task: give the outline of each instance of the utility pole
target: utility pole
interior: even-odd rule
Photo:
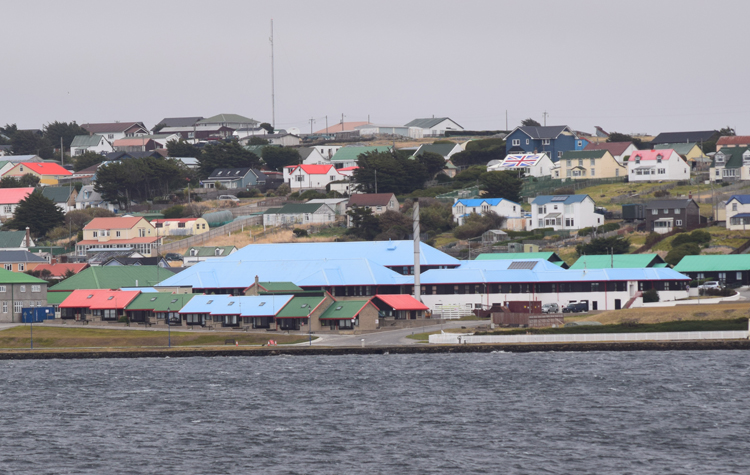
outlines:
[[[61,162],[61,166],[64,166],[64,159],[63,142],[63,138],[61,135],[60,140],[60,150]]]
[[[544,110],[543,117],[544,125],[546,128],[546,119],[549,114],[545,111]]]
[[[343,133],[344,127],[344,115],[342,112],[341,117],[341,130]]]
[[[310,118],[312,119],[309,119],[310,125],[310,133],[312,136],[313,132],[313,124],[315,123],[315,119],[314,118]]]
[[[506,124],[505,130],[508,131],[508,112],[506,108],[505,115],[505,126]]]
[[[273,21],[271,18],[271,34],[270,38],[271,54],[271,68],[272,90],[272,125],[275,130],[275,89],[274,66],[274,58],[273,35]]]
[[[326,134],[328,134],[328,119],[326,114],[325,118],[326,124]]]

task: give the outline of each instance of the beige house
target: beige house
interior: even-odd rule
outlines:
[[[142,217],[113,217],[109,218],[95,218],[83,228],[83,240],[76,244],[76,255],[85,256],[89,253],[101,251],[130,250],[138,252],[145,257],[151,257],[152,251],[156,254],[156,248],[160,244],[162,238],[158,236],[156,229]]]
[[[207,222],[204,218],[180,218],[168,219],[155,219],[150,222],[154,227],[158,236],[181,236],[186,235],[190,236],[195,235],[202,234],[209,231],[209,226]]]
[[[656,150],[672,149],[679,155],[685,158],[689,162],[694,162],[698,159],[706,157],[701,148],[695,143],[675,143],[669,144],[658,144],[653,147]]]
[[[581,179],[611,178],[618,177],[627,177],[627,167],[619,163],[608,150],[585,150],[581,151],[565,151],[558,163],[560,167],[559,173],[561,179],[565,180],[570,179],[574,180]]]
[[[347,210],[348,210],[354,207],[362,207],[371,209],[373,215],[379,215],[384,213],[389,210],[399,212],[399,203],[394,194],[392,193],[371,193],[369,194],[352,194],[347,205]],[[349,222],[347,226],[351,226],[351,222]]]

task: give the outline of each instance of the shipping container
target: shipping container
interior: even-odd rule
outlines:
[[[22,308],[22,323],[38,323],[47,320],[55,318],[55,311],[54,307],[33,307],[29,308]]]
[[[510,301],[505,303],[505,305],[511,313],[524,313],[541,314],[541,301]]]
[[[622,207],[622,216],[623,220],[630,221],[639,220],[643,220],[645,215],[645,204],[623,204]]]

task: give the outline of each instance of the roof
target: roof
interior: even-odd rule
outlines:
[[[183,308],[196,294],[175,294],[160,292],[149,292],[138,295],[126,308],[130,311],[137,310],[149,310],[159,312],[165,312],[170,310],[176,311]]]
[[[305,203],[303,204],[286,204],[279,208],[270,208],[263,213],[268,215],[283,214],[310,214],[314,213],[324,206],[328,207],[330,209],[326,203]]]
[[[63,277],[70,271],[76,274],[83,270],[89,266],[87,263],[58,263],[54,264],[42,264],[33,269],[40,272],[45,270],[49,271],[52,277]]]
[[[627,148],[634,144],[631,142],[605,142],[599,143],[590,142],[586,146],[583,151],[604,150],[609,151],[613,156],[617,156],[621,155],[626,152]]]
[[[73,187],[64,187],[46,186],[42,188],[42,195],[56,203],[66,203],[69,199],[72,193],[76,189]]]
[[[513,260],[536,259],[541,259],[556,263],[563,263],[564,261],[554,252],[517,252],[515,253],[483,253],[478,255],[474,260]]]
[[[628,163],[634,164],[637,158],[641,161],[655,161],[660,158],[663,160],[668,160],[675,151],[671,149],[654,149],[652,150],[640,150],[635,152],[631,155]]]
[[[72,175],[77,177],[80,176],[94,175],[102,164],[103,163],[98,163],[100,164],[93,165],[82,170],[80,170],[76,172]],[[92,185],[88,185],[92,187],[94,186]]]
[[[24,199],[36,189],[32,187],[26,187],[24,188],[0,188],[0,204],[16,204]]]
[[[327,310],[320,315],[319,320],[353,320],[361,311],[367,305],[371,303],[371,300],[343,300],[334,302]]]
[[[193,217],[191,218],[163,218],[153,219],[149,222],[154,223],[158,223],[162,224],[168,222],[172,222],[185,223],[195,221],[201,218],[197,218]]]
[[[442,122],[446,120],[453,120],[447,117],[441,117],[437,118],[433,117],[434,118],[421,118],[415,119],[405,124],[405,127],[417,127],[427,129],[434,127]],[[454,120],[453,122],[458,125]]]
[[[725,156],[724,163],[724,168],[739,168],[743,166],[743,154],[750,149],[750,147],[722,147],[713,157],[712,167],[715,167],[717,155],[721,154]]]
[[[543,205],[552,202],[568,204],[583,202],[586,198],[590,198],[589,195],[578,194],[576,195],[541,195],[534,198],[531,202],[531,204],[538,205]]]
[[[428,310],[429,308],[414,298],[413,296],[404,294],[377,294],[375,297],[379,299],[386,304],[395,310]]]
[[[249,118],[236,114],[219,114],[214,116],[197,121],[197,125],[208,124],[223,124],[227,123],[250,124],[256,124],[260,123],[256,120]]]
[[[750,213],[739,213],[729,217],[732,218],[750,218]]]
[[[365,121],[361,121],[359,122],[347,122],[332,124],[328,127],[319,130],[313,133],[316,134],[332,134],[338,132],[353,130],[358,126],[369,125],[369,122]]]
[[[695,202],[691,199],[672,199],[670,200],[654,200],[646,203],[645,209],[652,209],[656,208],[659,209],[680,208],[684,208],[688,207],[691,202]]]
[[[158,122],[157,126],[163,124],[163,127],[191,127],[196,124],[200,120],[204,118],[200,117],[179,117],[177,118],[165,118]]]
[[[26,250],[0,250],[0,263],[15,263],[19,262],[28,263],[47,263],[47,260]]]
[[[72,292],[47,292],[47,305],[49,306],[54,305],[58,305],[64,301]]]
[[[564,151],[562,155],[561,159],[565,160],[572,159],[599,159],[604,157],[608,150],[604,149],[598,149],[596,150],[574,150]]]
[[[65,291],[79,289],[117,289],[125,287],[151,287],[176,274],[158,266],[142,266],[100,266],[90,267],[67,279],[51,287],[49,291]]]
[[[347,207],[360,206],[360,207],[369,206],[369,207],[376,206],[386,206],[394,195],[393,193],[371,193],[367,194],[352,194],[349,199]]]
[[[209,246],[203,247],[195,246],[188,249],[182,256],[191,256],[191,250],[199,250],[195,257],[216,257],[215,249],[220,249],[224,251],[219,255],[224,256],[228,255],[233,251],[231,250],[236,250],[235,246]]]
[[[454,207],[460,203],[467,207],[480,207],[484,202],[491,206],[496,206],[504,201],[518,205],[517,203],[501,198],[479,198],[477,199],[457,199],[453,205]]]
[[[96,192],[93,185],[84,185],[81,189],[76,198],[76,202],[93,203],[97,203],[103,200],[100,194]],[[86,196],[88,193],[88,199]]]
[[[737,200],[740,204],[750,204],[750,195],[733,195],[727,200],[727,204],[728,203],[733,200]]]
[[[304,290],[291,282],[259,282],[259,286],[267,292],[297,292]]]
[[[150,237],[138,237],[127,239],[111,239],[107,241],[89,240],[83,240],[76,243],[79,246],[86,246],[86,245],[95,247],[99,244],[106,245],[110,247],[113,245],[119,245],[128,246],[133,244],[137,244],[152,243],[160,239],[160,236],[152,236]]]
[[[0,248],[16,248],[21,247],[25,239],[26,235],[25,231],[0,231]]]
[[[719,271],[746,271],[750,270],[750,254],[733,254],[729,255],[696,255],[684,256],[678,264],[674,268],[675,271],[682,272],[696,272]]]
[[[78,135],[74,137],[71,143],[70,147],[81,148],[90,147],[99,145],[100,142],[103,137],[103,135],[93,134],[91,135]]]
[[[92,134],[100,134],[102,135],[108,133],[122,133],[135,126],[145,128],[141,122],[116,122],[112,123],[105,123],[83,124],[80,126]]]
[[[555,139],[562,133],[567,130],[570,133],[570,129],[566,126],[520,126],[515,130],[520,130],[533,139]]]
[[[253,170],[250,166],[245,168],[218,168],[212,171],[211,175],[209,176],[207,180],[230,180],[241,179]]]
[[[14,272],[3,269],[0,269],[0,284],[13,284],[17,283],[22,284],[28,284],[47,283],[45,280],[37,278],[27,274],[18,272]]]
[[[298,296],[292,298],[281,310],[276,316],[278,318],[302,318],[306,317],[317,307],[322,303],[325,297],[321,296]]]
[[[573,270],[582,269],[625,268],[641,268],[654,267],[654,265],[664,263],[663,259],[657,254],[617,254],[615,255],[590,255],[582,256],[569,268]]]
[[[180,313],[192,313],[218,315],[237,315],[246,317],[261,316],[274,316],[292,299],[291,295],[234,296],[230,295],[197,295],[190,300],[180,311]]]
[[[24,162],[20,164],[37,173],[41,175],[52,175],[56,176],[61,175],[72,175],[72,172],[64,168],[57,163],[43,162]]]
[[[494,161],[500,163],[500,168],[522,168],[536,166],[538,162],[548,155],[545,153],[540,153],[538,154],[509,154],[502,160]],[[487,166],[490,166],[491,161]]]
[[[91,220],[84,228],[84,230],[99,229],[103,230],[116,229],[131,229],[144,218],[140,217],[99,217]]]
[[[437,144],[425,144],[419,147],[417,151],[413,156],[419,156],[423,153],[434,153],[439,155],[445,158],[459,145],[455,143],[441,143]]]
[[[663,144],[656,144],[652,147],[657,150],[671,149],[675,151],[678,155],[686,155],[691,152],[693,148],[697,147],[697,144],[693,143],[665,143]]]
[[[58,306],[61,308],[79,308],[102,309],[123,309],[139,295],[140,291],[128,291],[79,289],[74,291]]]
[[[294,173],[297,169],[301,169],[306,173],[310,175],[316,175],[314,174],[323,175],[327,175],[332,169],[338,173],[333,165],[294,165],[285,167],[289,169],[289,174]]]
[[[333,156],[331,159],[332,162],[357,161],[361,154],[374,152],[377,153],[388,152],[393,148],[390,146],[346,146],[340,148]]]
[[[145,136],[141,136],[139,137],[129,137],[116,140],[113,142],[113,146],[119,147],[128,146],[142,146],[147,144],[153,140]]]
[[[698,143],[709,142],[719,137],[719,132],[715,130],[709,130],[705,131],[670,132],[659,133],[650,143],[654,145],[664,143]]]
[[[750,136],[721,136],[717,141],[717,146],[734,145],[746,145],[750,144]]]

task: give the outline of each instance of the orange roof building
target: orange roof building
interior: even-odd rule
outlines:
[[[4,176],[9,176],[20,177],[27,174],[31,174],[39,178],[41,184],[48,185],[58,185],[60,177],[66,177],[72,175],[72,172],[53,162],[22,162],[10,169]]]

